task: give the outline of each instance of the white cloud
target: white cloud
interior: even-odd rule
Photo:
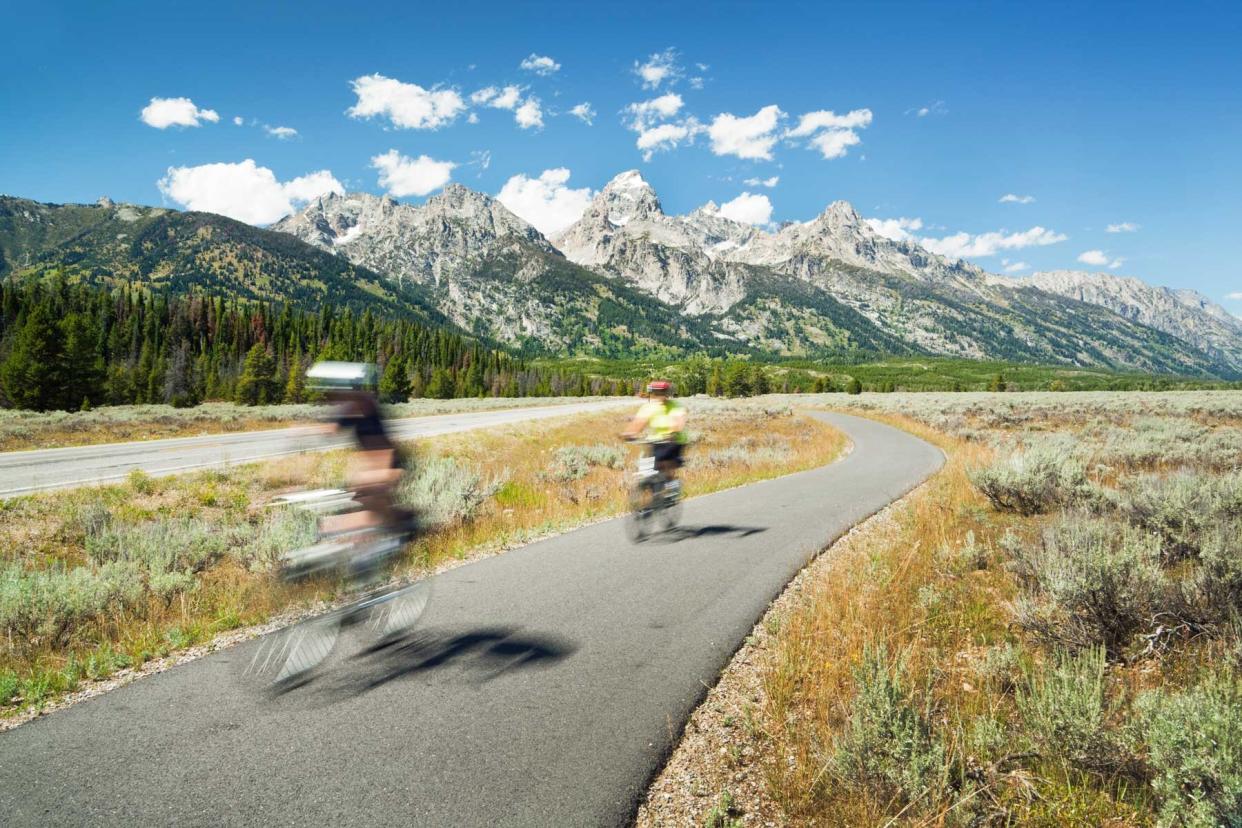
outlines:
[[[765,179],[756,178],[758,177],[744,179],[744,183],[749,186],[756,187],[760,187],[773,188],[777,186],[780,180],[779,176],[772,176]]]
[[[496,198],[511,211],[529,223],[546,236],[551,236],[568,227],[582,215],[594,195],[589,188],[573,189],[566,186],[571,174],[569,169],[557,168],[544,171],[538,178],[530,178],[521,174],[510,177]]]
[[[997,231],[974,235],[962,232],[941,238],[920,238],[919,243],[932,252],[952,258],[981,257],[994,255],[1002,250],[1019,249],[1034,246],[1043,246],[1058,243],[1066,240],[1069,236],[1036,226],[1025,231],[1008,234],[1002,231]]]
[[[785,137],[793,139],[808,138],[809,145],[819,150],[824,159],[834,159],[846,155],[849,147],[859,144],[861,140],[856,131],[868,127],[874,118],[871,110],[865,108],[856,110],[840,115],[830,110],[823,110],[806,113],[800,117],[798,125],[785,133]]]
[[[492,156],[491,150],[479,150],[471,152],[471,159],[470,164],[479,167],[479,175],[490,167]]]
[[[520,68],[534,73],[541,76],[546,76],[554,73],[560,70],[561,65],[548,56],[541,56],[533,53],[520,63]]]
[[[471,124],[475,124],[479,123],[479,118],[477,114],[471,111],[467,117],[467,123]]]
[[[237,126],[242,126],[244,123],[244,119],[240,116],[234,116],[232,119],[232,123]]]
[[[163,98],[153,97],[148,105],[140,111],[140,120],[152,127],[159,129],[165,129],[171,126],[194,127],[200,126],[202,121],[215,123],[219,121],[219,114],[213,110],[198,108],[190,98]]]
[[[329,192],[344,194],[344,186],[327,170],[319,171],[281,183],[270,169],[257,166],[253,160],[247,159],[239,163],[214,163],[197,166],[171,167],[157,185],[164,196],[187,209],[215,213],[256,225],[270,224],[290,213],[300,205]]]
[[[717,213],[722,217],[743,223],[754,225],[766,225],[770,223],[773,207],[767,195],[744,192],[737,197],[719,206]]]
[[[665,120],[674,116],[680,111],[684,103],[680,95],[672,92],[653,99],[629,104],[624,111],[630,116],[629,129],[636,131],[641,131],[648,128],[660,120]]]
[[[670,48],[661,52],[652,54],[646,62],[640,63],[635,61],[633,71],[639,78],[643,88],[657,89],[664,83],[672,83],[681,77],[682,69],[676,60],[677,54],[674,49]]]
[[[860,109],[851,111],[843,115],[838,115],[830,110],[823,110],[806,113],[799,118],[798,126],[786,133],[790,137],[806,137],[822,129],[856,129],[865,128],[871,124],[874,114],[868,109]]]
[[[510,85],[500,90],[487,104],[494,108],[511,111],[517,108],[521,101],[521,90],[518,86]]]
[[[1123,222],[1119,223],[1107,225],[1106,232],[1111,233],[1131,233],[1136,232],[1140,229],[1140,225],[1129,222]]]
[[[593,125],[593,121],[597,113],[588,101],[573,106],[569,111],[570,114],[578,118],[588,125]]]
[[[402,155],[394,148],[386,153],[372,157],[371,166],[379,171],[379,183],[391,196],[423,196],[441,188],[450,181],[452,171],[457,165],[452,162],[435,160],[424,154],[415,159]]]
[[[878,234],[893,241],[908,241],[914,239],[914,232],[922,229],[924,225],[920,218],[911,218],[902,217],[894,219],[867,219],[866,223]]]
[[[1109,257],[1101,250],[1089,250],[1084,252],[1077,257],[1077,261],[1086,264],[1094,266],[1106,266],[1109,262]]]
[[[1002,259],[1002,265],[1005,271],[1009,273],[1018,272],[1028,269],[1030,267],[1025,261],[1012,261],[1008,259]]]
[[[1032,203],[1037,199],[1030,195],[1019,195],[1011,193],[1007,193],[998,200],[998,203],[1008,203],[1027,204]]]
[[[692,141],[694,137],[702,128],[692,117],[681,123],[665,123],[641,131],[636,141],[637,148],[641,150],[645,161],[649,161],[655,152],[674,149],[682,143],[688,141]]]
[[[281,140],[287,140],[298,136],[298,131],[294,128],[283,126],[279,126],[273,127],[265,124],[264,129],[269,136],[275,137]]]
[[[654,152],[673,149],[684,142],[691,141],[703,128],[694,117],[688,117],[678,122],[666,122],[681,112],[684,102],[679,94],[669,93],[653,99],[629,104],[623,112],[629,117],[627,128],[639,133],[636,143],[637,148],[642,151],[644,160],[649,161]]]
[[[948,111],[943,100],[937,100],[926,105],[918,107],[914,107],[905,111],[907,115],[914,113],[916,117],[923,118],[932,115],[945,115]]]
[[[540,128],[544,126],[539,98],[529,97],[515,110],[515,121],[521,129]]]
[[[1117,269],[1121,267],[1124,263],[1125,259],[1120,256],[1112,261],[1109,265],[1109,269]]]
[[[1242,291],[1235,291],[1237,292],[1232,292],[1226,295],[1225,299],[1236,301],[1242,301]]]
[[[377,74],[359,77],[351,83],[358,102],[346,112],[353,118],[386,117],[394,127],[408,129],[436,129],[451,123],[466,109],[466,104],[457,91],[452,89],[426,89],[416,84],[406,83]]]
[[[717,155],[733,155],[740,158],[768,160],[772,158],[771,151],[777,140],[776,129],[784,114],[775,104],[762,107],[754,116],[740,117],[727,113],[718,114],[707,129],[711,140],[713,153]]]

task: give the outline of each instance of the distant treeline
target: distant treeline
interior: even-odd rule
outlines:
[[[325,306],[312,313],[288,306],[192,295],[161,295],[135,288],[111,290],[56,281],[19,283],[9,279],[0,286],[0,405],[39,410],[73,410],[105,404],[164,403],[186,407],[205,400],[231,400],[254,405],[305,400],[304,371],[318,359],[374,362],[380,367],[379,393],[390,401],[409,397],[566,396],[629,393],[632,385],[553,366],[538,366],[441,328]]]

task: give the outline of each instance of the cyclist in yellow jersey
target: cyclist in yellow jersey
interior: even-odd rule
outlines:
[[[653,456],[657,467],[671,482],[674,492],[680,492],[680,483],[677,479],[677,470],[684,462],[684,447],[687,440],[686,429],[687,413],[685,407],[673,398],[671,382],[663,380],[654,380],[647,385],[648,401],[641,407],[622,434],[623,438],[630,440],[638,439],[646,431],[651,439]]]

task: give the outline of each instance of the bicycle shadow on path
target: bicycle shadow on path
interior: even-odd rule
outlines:
[[[671,544],[694,539],[708,537],[746,537],[768,531],[768,527],[760,526],[747,526],[728,524],[709,524],[707,525],[682,525],[651,535],[643,540],[644,544],[649,542]]]

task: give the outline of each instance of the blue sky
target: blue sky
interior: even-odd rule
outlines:
[[[219,209],[259,223],[324,187],[398,193],[416,203],[447,178],[506,199],[544,228],[554,227],[617,172],[638,167],[671,213],[689,211],[711,199],[749,221],[805,220],[842,198],[893,235],[909,235],[998,272],[1066,268],[1103,270],[1201,291],[1242,315],[1242,279],[1236,250],[1242,214],[1242,12],[1238,4],[819,3],[811,4],[353,4],[337,2],[288,4],[50,3],[40,10],[6,2],[0,39],[7,66],[0,88],[0,192],[55,202],[115,200]],[[589,102],[591,124],[570,111]]]

